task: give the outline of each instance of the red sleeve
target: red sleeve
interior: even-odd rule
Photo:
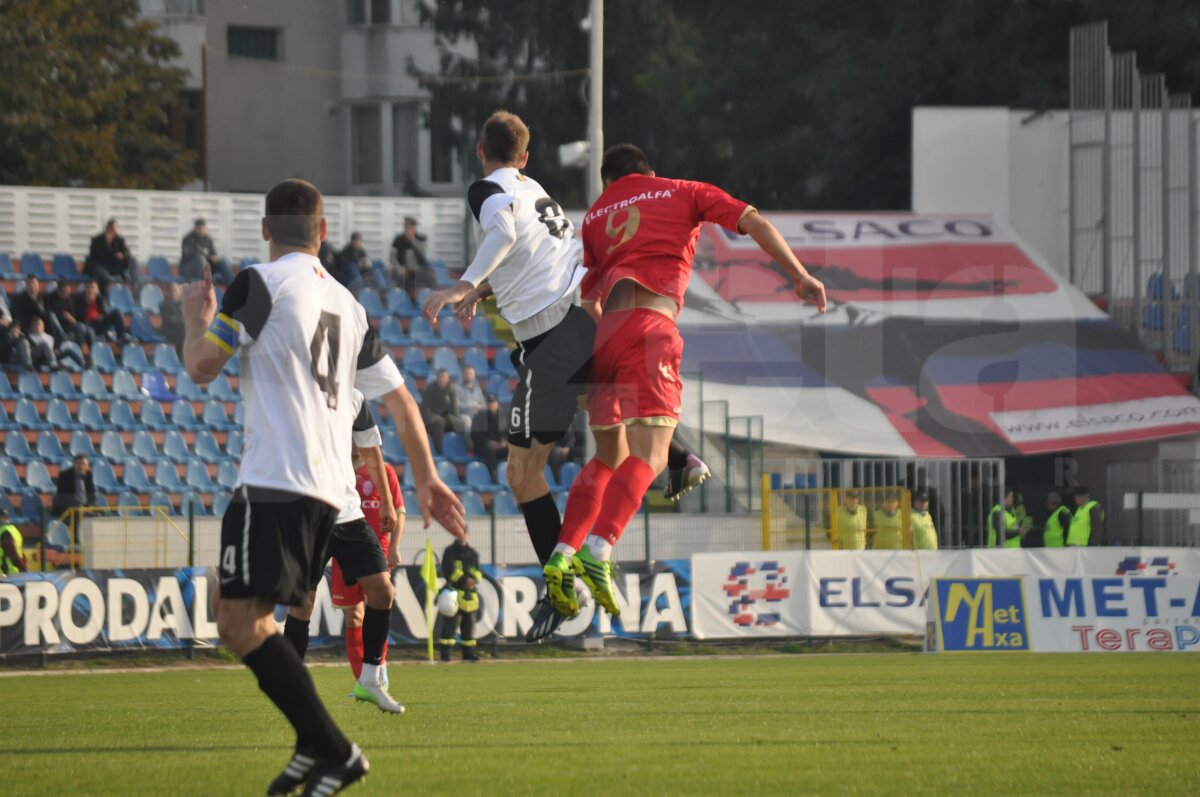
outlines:
[[[404,508],[404,500],[402,490],[394,468],[389,464],[385,464],[385,469],[387,476],[390,490],[393,497],[393,504],[396,509]]]
[[[687,184],[691,190],[699,218],[704,221],[715,223],[733,232],[737,232],[737,225],[751,206],[730,196],[727,192],[713,185],[701,182],[688,182]]]

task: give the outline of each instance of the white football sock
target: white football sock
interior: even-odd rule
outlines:
[[[611,557],[613,549],[613,544],[606,539],[595,535],[589,535],[586,539],[585,544],[595,559],[603,561],[608,561]]]
[[[373,665],[364,662],[359,681],[364,684],[376,684],[380,683],[380,665]]]
[[[553,550],[553,553],[562,553],[564,556],[569,557],[575,554],[576,550],[570,545],[566,543],[558,542]]]

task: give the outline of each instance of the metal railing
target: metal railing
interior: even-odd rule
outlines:
[[[181,526],[165,507],[118,506],[114,507],[79,507],[70,509],[58,520],[50,521],[43,536],[44,544],[53,548],[66,548],[70,568],[159,568],[186,564],[192,555],[192,536]],[[62,538],[54,524],[59,524],[68,536]],[[60,538],[65,544],[55,544]]]

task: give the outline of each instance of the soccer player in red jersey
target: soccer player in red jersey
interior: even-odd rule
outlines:
[[[708,221],[750,237],[790,275],[797,295],[825,312],[825,287],[807,272],[776,228],[749,205],[710,184],[655,176],[642,149],[627,143],[606,150],[600,172],[606,188],[583,219],[582,233],[587,274],[581,286],[586,307],[599,316],[593,358],[588,409],[597,452],[580,473],[571,491],[558,544],[544,570],[553,605],[568,617],[579,612],[573,577],[581,576],[599,603],[614,617],[620,614],[611,582],[611,551],[626,526],[637,511],[648,487],[667,464],[668,448],[681,411],[682,384],[679,374],[683,345],[675,320],[683,304],[702,221]]]

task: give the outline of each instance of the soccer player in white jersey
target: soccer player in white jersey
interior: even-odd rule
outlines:
[[[324,270],[316,256],[326,231],[321,193],[303,180],[285,180],[267,193],[262,232],[270,247],[270,262],[245,268],[227,289],[219,316],[209,268],[204,268],[202,281],[185,285],[183,304],[186,332],[183,357],[190,377],[201,385],[214,379],[236,350],[240,360],[240,385],[245,407],[245,441],[235,496],[222,521],[217,624],[221,640],[256,676],[260,688],[285,716],[296,731],[296,751],[284,771],[304,778],[304,797],[327,796],[362,778],[370,768],[361,750],[344,736],[327,712],[299,655],[278,631],[273,616],[275,604],[302,605],[324,567],[326,547],[337,515],[353,487],[350,429],[353,419],[352,387],[357,387],[371,400],[403,385],[402,376],[372,335],[362,306]],[[414,475],[426,524],[432,515],[455,536],[465,533],[462,505],[422,462],[416,462]]]

